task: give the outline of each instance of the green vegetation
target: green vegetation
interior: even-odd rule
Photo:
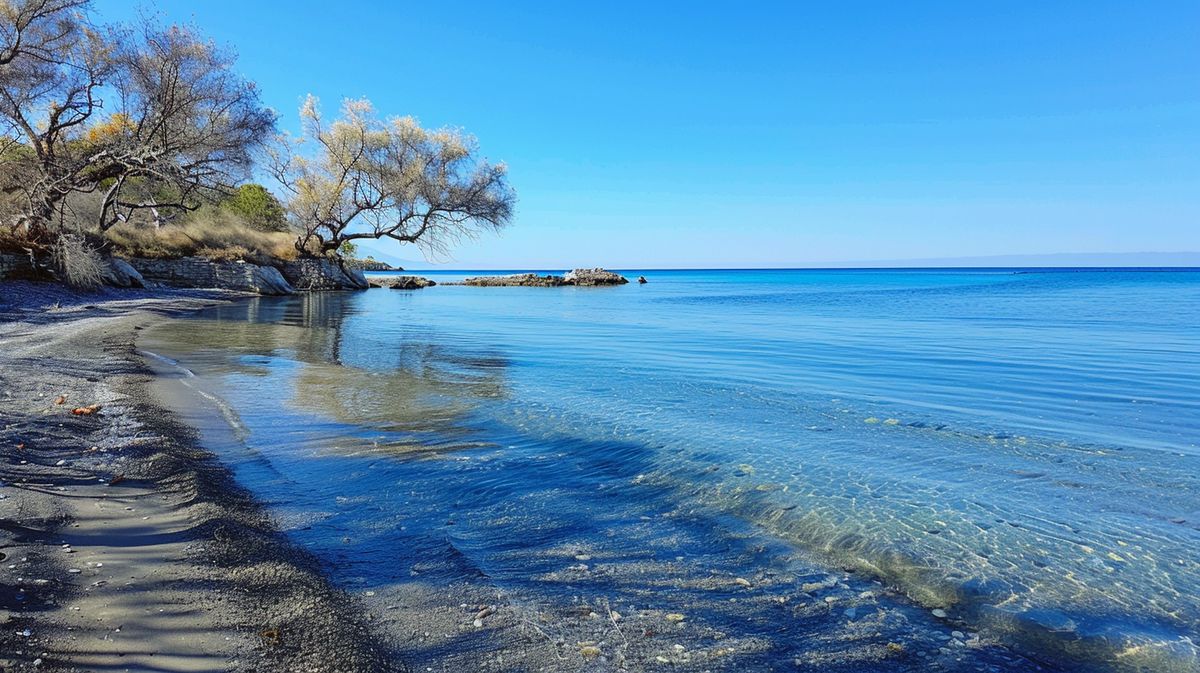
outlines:
[[[284,208],[281,202],[262,185],[252,183],[242,185],[230,196],[222,201],[220,205],[234,215],[241,218],[247,225],[259,231],[270,232],[285,232],[289,231]]]

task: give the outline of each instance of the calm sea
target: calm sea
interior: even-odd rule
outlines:
[[[566,591],[548,579],[564,564],[556,549],[577,548],[615,564],[651,558],[694,563],[695,573],[730,573],[785,594],[820,595],[806,574],[844,573],[897,590],[896,602],[998,640],[1042,662],[1195,670],[1200,614],[1200,273],[1175,270],[994,270],[847,270],[625,271],[650,282],[610,288],[487,288],[440,286],[420,291],[377,290],[250,300],[168,323],[145,338],[142,347],[180,364],[232,427],[229,442],[212,441],[248,487],[269,503],[294,539],[329,560],[333,576],[353,587],[482,577],[502,590],[548,602],[589,593],[644,604],[651,601],[615,575],[597,587],[573,582]],[[753,628],[707,604],[693,602],[688,615],[734,633]],[[785,633],[776,637],[780,661],[791,662]],[[440,282],[475,274],[426,273]],[[666,602],[689,600],[663,589]]]

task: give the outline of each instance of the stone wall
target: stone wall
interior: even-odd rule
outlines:
[[[245,262],[219,262],[197,257],[176,259],[131,258],[126,261],[112,259],[105,281],[109,284],[121,287],[137,287],[143,284],[196,288],[218,288],[249,292],[265,295],[286,295],[298,291],[347,290],[364,289],[370,286],[361,270],[350,268],[343,270],[335,261],[323,259],[303,259],[272,266],[262,266]],[[30,262],[28,256],[15,254],[0,254],[0,278],[34,278],[48,276],[44,271],[40,273]]]
[[[178,287],[231,289],[266,295],[282,295],[294,293],[294,289],[274,267],[263,266],[242,262],[217,262],[195,257],[177,259],[153,259],[135,258],[128,260],[131,266],[139,272],[146,282]]]
[[[348,266],[344,269],[333,260],[313,258],[306,258],[279,264],[279,268],[286,280],[298,291],[347,290],[367,289],[369,285],[362,271]]]
[[[0,254],[0,279],[25,279],[36,278],[41,276],[32,264],[28,255],[22,254]]]

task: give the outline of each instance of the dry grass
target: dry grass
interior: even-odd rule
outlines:
[[[295,235],[288,233],[259,231],[252,228],[233,215],[221,209],[207,208],[158,228],[145,224],[118,224],[105,233],[114,253],[131,256],[153,258],[176,258],[190,256],[198,256],[216,260],[242,260],[253,262],[296,258],[297,252],[294,247]]]
[[[58,237],[53,248],[53,260],[64,281],[69,285],[80,288],[93,288],[102,285],[107,265],[105,261],[87,241],[85,237],[74,233],[64,233]]]

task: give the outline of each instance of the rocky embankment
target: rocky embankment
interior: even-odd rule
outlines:
[[[591,286],[606,286],[627,284],[628,280],[619,274],[600,268],[593,269],[576,269],[561,276],[550,275],[540,276],[532,273],[501,276],[489,276],[469,278],[458,284],[469,286],[488,287],[509,286],[532,287]]]
[[[263,295],[288,295],[296,292],[367,289],[368,283],[362,271],[349,264],[340,264],[334,259],[306,258],[263,265],[240,261],[216,261],[198,257],[188,257],[175,259],[121,258],[114,257],[107,260],[103,278],[105,284],[113,287],[136,288],[165,287],[232,290]],[[53,278],[49,271],[34,263],[26,255],[0,254],[0,280],[9,279],[45,280]]]

